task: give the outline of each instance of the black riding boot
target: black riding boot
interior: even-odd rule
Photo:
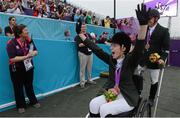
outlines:
[[[158,87],[158,82],[155,84],[151,84],[150,93],[149,99],[151,103],[152,101],[152,105],[153,104],[155,97]]]

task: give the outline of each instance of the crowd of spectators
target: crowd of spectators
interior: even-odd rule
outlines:
[[[92,12],[78,7],[66,2],[66,0],[0,0],[0,12],[10,13],[15,14],[20,14],[29,15],[37,17],[43,17],[57,19],[76,22],[79,18],[86,22],[88,24],[103,26],[107,28],[117,28],[117,24],[115,19],[108,16],[105,18],[104,18],[101,16]]]
[[[91,11],[88,11],[72,5],[66,2],[66,0],[0,0],[0,12],[15,14],[25,15],[29,15],[42,18],[43,17],[55,19],[70,21],[77,22],[80,18],[83,22],[84,20],[86,24],[89,24],[103,26],[107,28],[118,28],[117,23],[115,19],[111,18],[108,16],[105,18],[100,17]],[[110,37],[108,37],[108,33],[106,32],[101,32],[103,33],[99,36],[98,36],[95,34],[94,38],[96,43],[106,44],[109,39],[110,41]],[[15,24],[16,17],[10,17],[9,20],[9,26],[8,26],[4,29],[5,31],[5,35],[7,36],[11,36],[11,33],[13,36],[13,24]],[[64,33],[65,36],[67,41],[70,40],[70,30],[67,29]],[[2,29],[0,27],[0,33],[2,33]]]

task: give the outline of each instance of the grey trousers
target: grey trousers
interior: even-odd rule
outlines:
[[[88,79],[91,79],[92,66],[92,62],[93,58],[91,57],[93,57],[91,53],[91,55],[86,55],[80,52],[78,52],[79,59],[80,65],[80,84],[85,84],[86,80],[85,81],[86,69],[87,71]]]

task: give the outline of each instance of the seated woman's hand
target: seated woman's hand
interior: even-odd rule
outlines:
[[[112,92],[116,95],[118,95],[118,91],[114,88],[110,88],[112,89],[107,90]]]
[[[120,91],[120,90],[118,86],[114,86],[114,88],[119,95]]]
[[[118,94],[114,88],[110,88],[112,89],[108,89],[108,91],[105,91],[104,94],[106,101],[109,102],[116,100]]]

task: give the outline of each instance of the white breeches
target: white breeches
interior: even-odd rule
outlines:
[[[99,114],[100,112],[100,116],[103,118],[109,114],[115,115],[125,112],[130,111],[135,107],[130,106],[126,101],[122,95],[123,94],[119,94],[116,100],[108,103],[107,102],[104,95],[103,95],[96,97],[90,101],[89,108],[91,113],[95,114]]]
[[[154,84],[158,82],[160,73],[160,69],[148,69],[147,67],[147,69],[143,67],[142,68],[139,64],[135,71],[135,75],[136,74],[140,75],[141,71],[144,71],[146,69],[149,75],[151,80],[151,84]]]

